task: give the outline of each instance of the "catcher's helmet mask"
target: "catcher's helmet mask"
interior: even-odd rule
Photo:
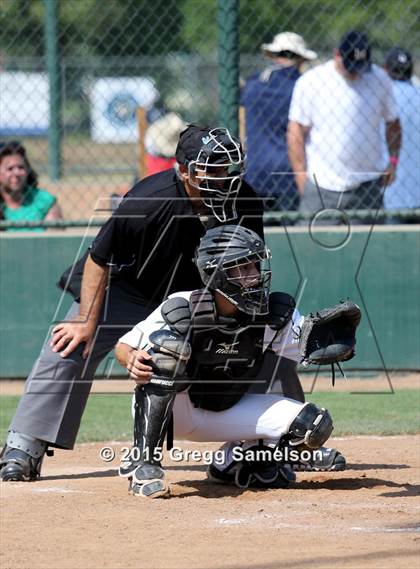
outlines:
[[[198,189],[205,205],[212,210],[213,215],[222,223],[237,218],[235,202],[241,186],[244,173],[244,157],[240,142],[229,134],[228,129],[218,128],[210,131],[202,137],[203,145],[196,158],[187,162],[188,170],[188,180],[190,185]]]
[[[210,229],[203,237],[197,250],[195,261],[203,282],[208,289],[217,291],[241,311],[249,315],[260,315],[269,313],[268,305],[271,277],[270,262],[271,254],[260,237],[255,232],[240,226],[227,225]]]

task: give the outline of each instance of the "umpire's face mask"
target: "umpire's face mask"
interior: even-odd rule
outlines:
[[[216,147],[209,150],[205,148],[198,154],[197,159],[188,163],[188,175],[189,183],[199,190],[203,202],[212,212],[215,218],[221,222],[229,221],[237,218],[236,207],[236,202],[245,171],[244,166],[244,158],[240,146],[231,139],[232,142],[228,145],[224,145],[219,142]]]
[[[198,159],[189,163],[188,167],[189,177],[189,183],[194,187],[199,189],[203,202],[212,212],[215,217],[221,222],[233,220],[237,218],[236,205],[236,201],[241,186],[244,173],[244,164],[240,154],[237,161],[233,161],[231,156],[227,154],[223,160],[213,164],[208,160],[202,161],[199,154]]]

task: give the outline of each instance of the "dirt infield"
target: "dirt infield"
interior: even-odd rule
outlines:
[[[105,464],[98,454],[104,444],[79,444],[73,452],[57,451],[55,456],[46,460],[43,479],[35,483],[2,483],[1,544],[0,566],[4,569],[23,568],[168,568],[208,569],[225,568],[275,569],[279,567],[418,568],[420,556],[419,492],[420,484],[420,436],[352,437],[330,441],[347,455],[349,469],[340,473],[301,473],[292,488],[286,490],[244,491],[227,486],[213,485],[207,481],[204,462],[165,460],[172,491],[171,499],[149,500],[128,495],[126,481],[117,476],[116,470],[123,443],[110,443],[118,458]],[[198,445],[174,442],[184,450],[214,450],[218,446],[211,444]]]

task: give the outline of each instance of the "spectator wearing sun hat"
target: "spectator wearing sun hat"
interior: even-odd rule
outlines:
[[[270,61],[270,65],[261,72],[255,74],[248,79],[241,93],[241,103],[245,112],[247,160],[247,181],[259,194],[267,198],[266,209],[275,209],[292,210],[297,208],[298,196],[292,170],[288,159],[286,137],[289,107],[294,85],[300,76],[303,63],[317,59],[317,53],[307,48],[305,41],[300,35],[292,32],[283,32],[274,36],[272,43],[262,43],[261,50]]]

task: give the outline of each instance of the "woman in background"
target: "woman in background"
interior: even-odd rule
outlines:
[[[13,141],[6,143],[0,143],[0,218],[9,221],[48,221],[62,219],[62,213],[55,196],[43,189],[38,188],[38,176],[31,166],[26,155],[26,150],[19,142]],[[45,228],[10,228],[9,230],[20,230],[43,231]]]

